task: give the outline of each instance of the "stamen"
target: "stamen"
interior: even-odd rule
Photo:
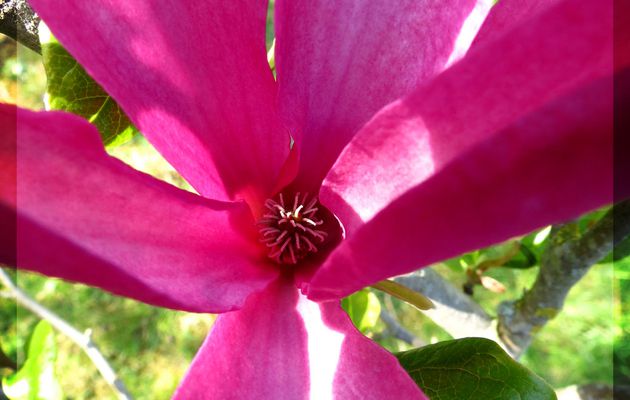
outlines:
[[[297,263],[297,258],[294,251],[292,246],[289,246],[289,250],[291,258],[292,263],[295,264]]]
[[[313,230],[309,228],[306,228],[307,232],[309,233],[320,240],[322,243],[325,237],[325,232],[317,230],[318,231]]]
[[[301,238],[306,242],[309,247],[309,250],[315,252],[317,252],[317,248],[309,239],[305,237]]]
[[[299,201],[299,192],[298,192],[295,197],[294,201],[293,212],[295,212],[297,206]]]
[[[295,264],[312,253],[318,252],[318,247],[315,243],[323,244],[329,234],[324,230],[314,228],[320,226],[325,222],[317,217],[317,197],[309,197],[308,193],[302,193],[297,192],[294,197],[292,208],[287,207],[282,193],[278,195],[277,200],[267,199],[263,204],[269,211],[261,217],[257,223],[261,237],[260,241],[269,247],[269,257],[280,264]]]
[[[303,218],[303,221],[313,226],[317,226],[317,223],[314,221],[308,218]]]
[[[286,236],[288,232],[287,231],[283,231],[277,238],[275,242],[274,241],[274,245],[277,244],[279,244],[282,239]]]

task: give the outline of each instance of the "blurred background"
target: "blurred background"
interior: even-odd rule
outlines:
[[[160,309],[87,287],[29,273],[6,270],[25,292],[80,331],[91,329],[92,338],[136,399],[169,399],[214,321],[214,315],[195,314]],[[557,389],[576,384],[600,383],[609,385],[613,384],[613,342],[617,343],[618,381],[629,375],[630,370],[621,369],[622,361],[630,359],[630,319],[626,313],[628,305],[621,302],[620,291],[630,289],[630,259],[616,262],[614,274],[612,259],[608,258],[596,266],[573,288],[561,313],[536,335],[534,342],[520,360]],[[40,55],[0,35],[0,102],[15,103],[30,109],[43,109],[46,78]],[[54,367],[54,379],[66,399],[115,399],[112,391],[80,348],[62,334],[51,331],[46,333],[48,359]],[[413,346],[393,336],[389,327],[378,317],[383,309],[423,343],[433,343],[451,338],[446,332],[416,309],[380,292],[374,291],[368,303],[370,317],[360,323],[363,332],[391,351],[407,350]],[[39,319],[27,310],[17,306],[5,289],[0,286],[0,346],[6,357],[22,365],[28,357],[27,348]],[[533,284],[538,268],[517,269],[498,266],[484,273],[504,287],[503,291],[492,291],[480,286],[476,287],[472,296],[493,316],[500,301],[517,299]],[[186,183],[139,134],[131,140],[107,151],[135,168],[190,191]],[[488,253],[503,251],[499,247],[471,253],[432,267],[457,287],[462,287],[467,281],[467,272]],[[530,235],[540,253],[546,245],[546,237],[544,230]],[[582,218],[587,223],[601,216],[603,209]],[[0,374],[8,375],[13,370],[0,367]]]

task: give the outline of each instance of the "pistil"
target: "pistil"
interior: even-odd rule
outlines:
[[[303,196],[298,192],[291,203],[286,203],[282,192],[278,195],[277,200],[271,199],[266,200],[264,204],[268,211],[258,221],[261,242],[269,248],[269,257],[280,264],[295,264],[310,254],[318,252],[318,246],[324,242],[327,236],[326,232],[320,228],[323,222],[317,215],[317,197],[310,198],[307,192]]]

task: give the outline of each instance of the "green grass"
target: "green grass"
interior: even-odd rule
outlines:
[[[612,359],[614,323],[612,311],[613,298],[612,287],[612,264],[602,264],[594,267],[570,292],[562,312],[537,334],[531,348],[527,351],[522,360],[525,365],[534,370],[556,388],[578,383],[597,382],[612,384]]]
[[[614,335],[614,357],[615,361],[614,378],[616,385],[623,385],[630,386],[630,298],[627,297],[630,292],[630,257],[627,257],[615,263],[614,290],[615,294],[614,315],[615,326]]]
[[[18,283],[26,292],[33,293],[39,302],[58,314],[79,330],[92,329],[95,342],[137,399],[167,399],[174,390],[205,336],[209,331],[215,316],[210,315],[185,313],[153,307],[131,300],[115,296],[94,288],[52,279],[29,273],[19,272]],[[73,343],[61,334],[56,336],[59,352],[56,367],[59,380],[66,397],[74,399],[106,399],[112,397],[112,392],[85,354]],[[1,326],[4,348],[8,355],[22,363],[24,359],[23,348],[37,321],[36,317],[27,311],[19,308],[16,316],[10,303],[6,300],[0,307],[0,312],[3,317]]]

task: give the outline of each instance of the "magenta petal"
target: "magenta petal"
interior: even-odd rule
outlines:
[[[394,356],[360,333],[353,325],[349,317],[341,308],[338,302],[321,303],[318,310],[317,304],[303,298],[301,305],[301,313],[309,332],[314,338],[313,342],[309,341],[309,347],[311,356],[318,353],[320,337],[324,337],[329,343],[334,343],[336,335],[338,340],[343,339],[339,353],[338,363],[334,374],[333,391],[333,399],[406,399],[429,400],[425,396],[400,365]],[[311,365],[311,371],[320,372],[325,378],[326,370],[316,365]],[[321,397],[317,392],[312,398],[327,398],[325,391]],[[324,323],[320,326],[320,319]],[[312,387],[316,384],[312,381]]]
[[[533,110],[579,86],[610,73],[612,56],[612,7],[597,0],[583,0],[578,3],[567,1],[551,8],[522,24],[497,40],[478,47],[457,64],[427,84],[417,89],[413,94],[386,107],[353,138],[327,176],[321,192],[321,201],[341,218],[349,235],[364,221],[368,220],[399,195],[431,176],[455,157]]]
[[[492,9],[475,39],[472,46],[474,48],[480,44],[488,40],[493,40],[513,27],[525,21],[544,9],[560,2],[562,0],[500,0]]]
[[[426,399],[393,356],[359,333],[338,305],[331,303],[319,306],[301,297],[289,281],[279,280],[268,287],[265,291],[252,296],[241,310],[219,316],[210,334],[196,356],[185,378],[175,394],[174,399],[275,399],[369,399]]]
[[[310,190],[318,189],[321,181],[343,147],[366,121],[383,106],[399,97],[406,95],[416,84],[434,76],[466,51],[489,9],[491,0],[406,0],[402,1],[370,0],[345,2],[276,0],[276,63],[280,92],[279,97],[280,111],[301,149],[299,182]]]
[[[2,134],[0,137],[0,252],[0,264],[12,266],[16,265],[16,245],[17,219],[13,207],[8,206],[8,204],[16,204],[17,198],[17,159],[17,146],[15,133],[17,125],[17,108],[12,108],[5,111],[0,116],[0,127]]]
[[[305,399],[309,391],[307,352],[304,326],[295,308],[298,300],[298,291],[286,282],[280,280],[273,283],[264,291],[251,296],[243,309],[218,316],[211,332],[198,352],[187,374],[174,395],[174,399],[206,400],[213,399]]]
[[[385,278],[411,271],[423,266],[530,231],[543,225],[560,222],[612,201],[612,79],[604,78],[521,119],[491,138],[477,145],[421,184],[413,188],[394,201],[335,250],[315,275],[308,290],[309,298],[316,300],[340,297]]]
[[[31,4],[61,42],[98,82],[115,98],[139,129],[173,166],[204,196],[222,200],[242,195],[251,200],[269,195],[289,149],[289,134],[278,123],[275,110],[276,85],[266,60],[265,35],[266,1],[235,2],[219,0],[198,1],[56,0],[32,0]]]
[[[237,229],[252,222],[248,209],[243,203],[227,203],[210,200],[178,189],[135,170],[105,153],[96,129],[84,120],[67,113],[36,113],[19,109],[17,132],[17,203],[2,190],[1,206],[17,214],[17,261],[18,267],[69,280],[96,286],[115,293],[157,305],[193,311],[220,312],[239,308],[249,294],[265,287],[278,273],[258,265],[259,256],[256,246]],[[6,129],[15,119],[15,106],[0,105],[0,148],[15,139],[15,129]]]

